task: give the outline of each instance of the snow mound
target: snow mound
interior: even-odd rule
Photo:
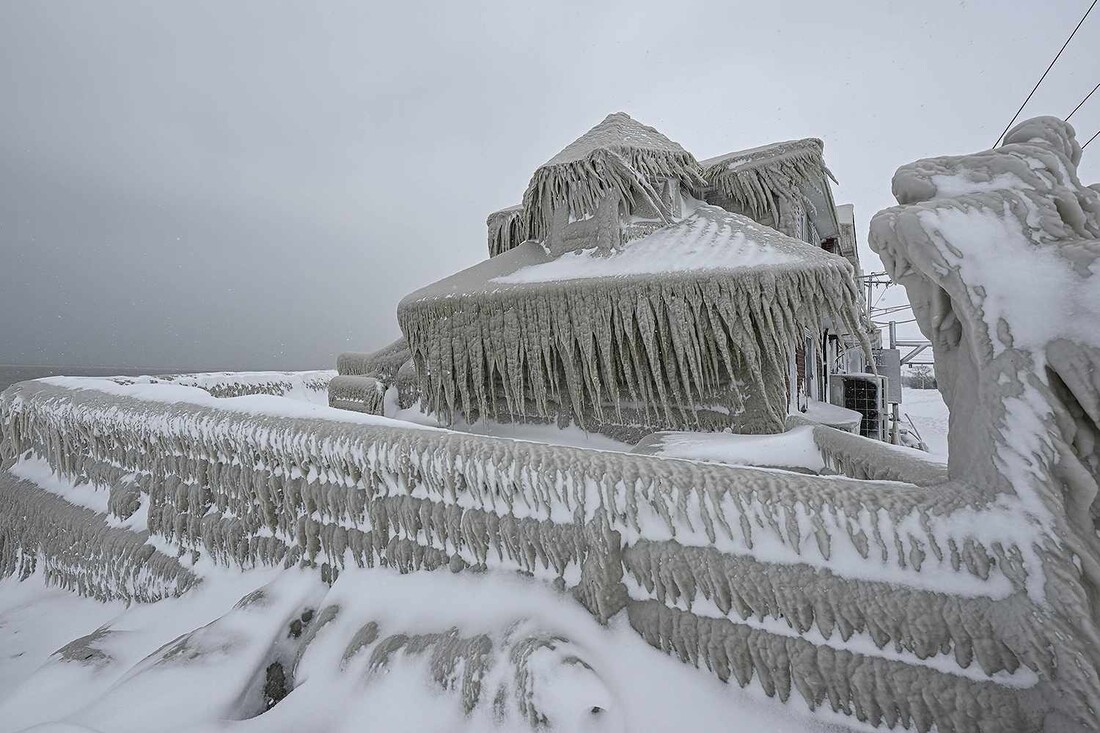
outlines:
[[[801,708],[768,701],[757,687],[738,691],[651,648],[620,617],[606,629],[566,597],[518,578],[441,574],[402,575],[385,569],[348,571],[329,587],[310,570],[228,572],[205,567],[209,580],[187,596],[149,606],[105,605],[42,587],[40,579],[0,581],[0,623],[18,635],[1,642],[6,653],[34,655],[22,662],[23,679],[0,690],[0,731],[191,733],[215,730],[345,732],[366,730],[409,731],[629,731],[708,730],[719,720],[731,731],[824,732],[829,726]],[[97,652],[81,657],[47,651],[39,640],[64,645],[76,633],[81,647]],[[64,614],[70,621],[56,628],[52,620]],[[39,604],[51,612],[40,617]]]

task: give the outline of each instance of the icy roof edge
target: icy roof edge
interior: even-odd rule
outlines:
[[[769,162],[792,156],[809,154],[822,158],[822,167],[831,178],[823,163],[824,142],[818,138],[803,138],[766,144],[757,147],[726,153],[700,161],[700,165],[705,169],[714,168],[725,163],[727,170],[743,170],[758,167]]]

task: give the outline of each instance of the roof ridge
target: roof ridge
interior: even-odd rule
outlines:
[[[621,111],[609,114],[600,122],[565,147],[540,167],[544,167],[566,164],[587,158],[597,150],[644,150],[676,155],[691,155],[687,150],[655,128],[639,122],[626,113]]]

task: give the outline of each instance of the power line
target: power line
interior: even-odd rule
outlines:
[[[1088,146],[1091,142],[1097,138],[1097,136],[1100,136],[1100,130],[1099,130],[1082,146],[1082,150]]]
[[[1090,6],[1046,69],[1004,130],[998,137],[993,146],[996,147],[1015,122],[1026,105],[1044,80],[1074,36],[1099,0],[1093,0]]]
[[[1071,117],[1077,112],[1100,87],[1100,83],[1098,83],[1081,101],[1065,119],[1064,117],[1064,121],[1068,122]]]
[[[874,308],[872,315],[874,316],[883,315],[913,308],[910,304],[903,304],[905,305],[889,306],[885,306],[881,308]]]
[[[892,285],[887,285],[882,291],[876,299],[872,306],[873,310],[878,304]]]

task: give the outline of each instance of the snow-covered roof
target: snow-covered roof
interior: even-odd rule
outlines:
[[[526,283],[611,277],[616,278],[712,270],[737,271],[740,275],[750,270],[771,270],[777,267],[791,268],[810,267],[830,259],[828,253],[744,217],[714,206],[701,204],[691,216],[624,245],[617,251],[604,254],[591,249],[567,253],[546,262],[523,267],[511,273],[493,278],[492,283]]]
[[[621,111],[607,115],[605,119],[562,150],[542,167],[562,165],[585,160],[596,150],[603,149],[619,152],[630,151],[645,151],[659,154],[691,156],[684,148],[654,128],[640,123]]]
[[[491,221],[498,218],[506,218],[514,216],[522,211],[522,204],[516,204],[493,212],[487,216],[487,221]]]
[[[847,260],[719,207],[700,203],[690,216],[609,251],[594,248],[554,255],[540,243],[531,240],[404,297],[398,307],[398,318],[414,359],[421,394],[432,412],[445,416],[474,414],[499,419],[522,412],[548,418],[567,413],[576,421],[618,419],[623,408],[644,410],[644,424],[662,428],[707,428],[716,404],[724,410],[717,419],[748,432],[773,432],[785,425],[787,400],[785,349],[828,318],[854,331],[857,292]]]
[[[588,281],[582,287],[604,288],[612,284],[641,283],[655,279],[691,278],[715,275],[728,280],[747,279],[773,279],[778,272],[827,271],[830,277],[840,277],[844,266],[842,258],[720,207],[700,203],[692,214],[647,236],[628,242],[613,252],[600,253],[595,248],[566,253],[555,257],[541,244],[532,241],[422,288],[405,297],[399,309],[411,303],[442,298],[457,298],[509,291],[527,286],[560,282]]]

